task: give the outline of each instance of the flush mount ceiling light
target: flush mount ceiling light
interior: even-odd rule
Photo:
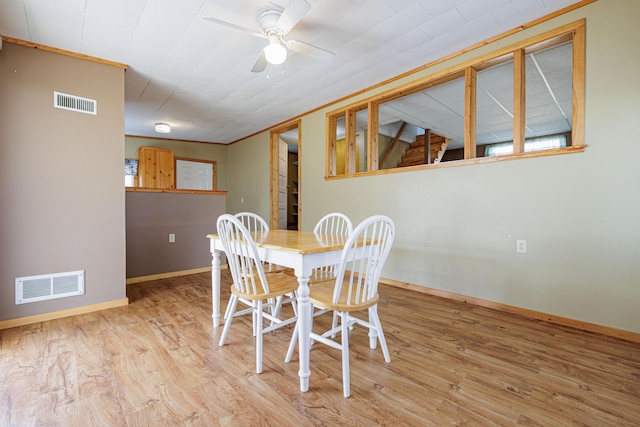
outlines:
[[[170,130],[170,125],[165,123],[156,123],[155,126],[155,131],[159,133],[169,133],[171,129]]]
[[[287,52],[285,47],[281,44],[277,35],[270,35],[269,38],[269,44],[264,48],[264,52],[266,60],[270,63],[276,65],[282,64],[286,60]]]

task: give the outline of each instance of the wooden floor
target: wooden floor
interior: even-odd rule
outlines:
[[[297,353],[290,365],[283,362],[292,327],[283,328],[265,337],[264,372],[255,375],[255,352],[249,324],[243,319],[234,323],[224,348],[217,345],[222,328],[212,329],[210,275],[205,273],[137,284],[128,286],[129,306],[0,331],[0,426],[175,426],[256,425],[288,426],[335,425],[385,425],[440,426],[446,425],[605,426],[640,426],[640,344],[624,341],[387,286],[381,286],[380,315],[393,361],[386,365],[380,350],[369,350],[367,331],[357,327],[351,334],[351,398],[343,399],[339,351],[315,343],[311,353],[310,392],[299,392]],[[228,273],[223,270],[223,288],[227,291]]]

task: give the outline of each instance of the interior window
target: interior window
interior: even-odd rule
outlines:
[[[534,42],[521,42],[485,57],[479,62],[470,61],[434,78],[386,92],[362,102],[328,114],[328,160],[327,177],[417,166],[425,167],[441,163],[464,161],[474,163],[477,158],[556,150],[575,146],[584,148],[582,137],[583,87],[573,84],[574,79],[584,80],[584,21],[548,33],[548,38],[536,37]],[[578,111],[577,134],[574,128],[574,111]],[[571,140],[577,136],[578,144]],[[577,67],[573,62],[577,57]]]
[[[432,84],[411,94],[379,104],[379,138],[382,156],[380,163],[381,169],[385,169],[425,164],[432,164],[453,159],[443,159],[444,153],[448,150],[462,149],[464,134],[464,80],[459,74]],[[429,144],[424,143],[429,138]],[[429,149],[425,150],[427,144]]]
[[[573,43],[569,41],[564,43],[541,50],[532,49],[526,56],[526,111],[525,134],[528,140],[536,137],[570,132],[572,128],[572,57]],[[530,143],[528,147],[540,147],[536,150],[543,150],[557,147],[544,144],[534,144]]]
[[[514,137],[514,66],[513,55],[509,55],[506,61],[477,72],[476,83],[476,136],[477,156],[482,157],[485,153],[484,146],[500,142],[509,141],[511,149],[506,155],[512,152],[512,141]]]
[[[346,140],[346,117],[344,114],[336,118],[335,141],[335,148],[334,152],[335,160],[335,175],[344,175],[346,172],[346,165],[347,161],[346,157],[347,153]]]
[[[369,129],[369,112],[368,108],[363,108],[355,113],[356,119],[355,141],[356,149],[356,158],[355,160],[356,168],[355,172],[367,171],[367,161],[368,157],[367,148],[368,139],[367,137]]]

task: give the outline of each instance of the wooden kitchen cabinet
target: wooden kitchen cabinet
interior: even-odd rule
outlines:
[[[144,188],[167,189],[175,189],[175,165],[174,154],[172,150],[149,147],[143,146],[139,148],[138,159],[138,185]]]

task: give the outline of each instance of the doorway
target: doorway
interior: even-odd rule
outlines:
[[[300,230],[301,224],[301,129],[299,120],[274,129],[270,131],[271,157],[271,180],[270,188],[271,200],[270,227],[276,229],[287,229]]]

